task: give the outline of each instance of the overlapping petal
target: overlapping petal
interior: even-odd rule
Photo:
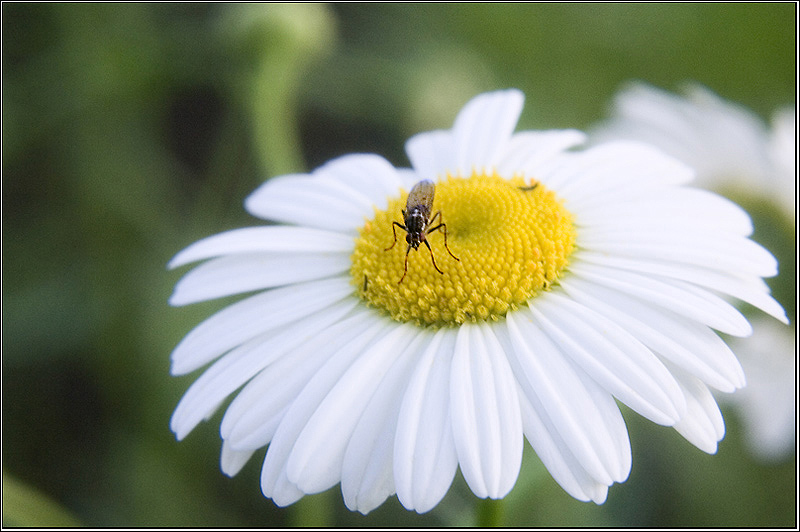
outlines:
[[[475,169],[490,169],[497,166],[515,127],[522,109],[524,97],[520,90],[510,89],[481,95],[468,102],[456,119],[452,130],[428,132],[416,135],[407,141],[406,150],[413,167],[421,177],[429,179],[447,174],[466,176]]]
[[[670,187],[651,197],[641,198],[634,202],[628,201],[600,201],[584,205],[576,215],[576,222],[579,226],[588,228],[599,227],[624,227],[628,228],[645,226],[654,227],[670,227],[683,232],[701,227],[707,230],[713,230],[741,236],[749,236],[753,230],[752,222],[746,212],[738,206],[724,198],[703,190],[680,187]]]
[[[666,190],[668,186],[684,184],[692,179],[693,172],[690,168],[644,144],[620,141],[588,149],[579,153],[566,153],[543,164],[540,170],[540,179],[549,187],[557,191],[577,213],[588,205],[603,203],[610,200],[618,203],[625,199],[652,198],[653,189],[657,187]]]
[[[501,498],[508,493],[517,477],[522,458],[522,428],[515,379],[497,338],[487,325],[463,325],[458,332],[452,364],[450,386],[450,405],[456,450],[463,475],[473,492],[480,497]]]
[[[227,351],[265,332],[278,329],[289,323],[327,307],[346,298],[353,292],[347,279],[337,278],[297,284],[260,293],[238,302],[218,312],[194,328],[178,345],[172,353],[172,374],[178,375],[190,372],[213,360]]]
[[[722,391],[731,392],[745,384],[743,371],[736,358],[724,342],[706,326],[665,309],[659,309],[622,293],[575,278],[563,281],[563,287],[570,297],[612,320],[624,328],[660,356]]]
[[[565,150],[583,143],[586,139],[586,134],[576,130],[564,130],[562,131],[527,131],[514,134],[509,141],[497,164],[497,172],[503,176],[511,176],[521,174],[536,177],[548,162],[559,158]]]
[[[294,479],[290,480],[287,470],[288,462],[293,453],[296,441],[305,429],[307,424],[328,394],[336,385],[340,378],[363,352],[378,338],[390,332],[391,324],[384,321],[375,322],[370,320],[352,336],[348,336],[345,344],[329,354],[325,361],[316,368],[311,378],[292,401],[282,418],[271,440],[262,469],[261,480],[262,492],[281,506],[291,504],[307,493],[300,489]],[[307,453],[295,457],[296,472],[302,473],[304,464],[301,460]],[[335,470],[325,472],[325,480],[335,476]]]
[[[288,478],[306,493],[315,493],[327,489],[340,481],[345,451],[360,418],[372,395],[397,358],[405,351],[416,333],[411,326],[403,325],[394,328],[387,334],[361,352],[334,384],[319,403],[294,442],[294,446],[286,464]]]
[[[290,175],[273,178],[262,185],[246,199],[245,206],[251,214],[268,220],[351,234],[363,223],[364,218],[372,215],[374,205],[386,204],[387,198],[395,194],[401,185],[401,180],[393,167],[379,156],[363,154],[345,156],[330,162],[309,174]]]
[[[443,498],[455,475],[458,462],[451,426],[449,389],[451,360],[456,334],[441,328],[429,342],[426,351],[418,361],[405,392],[399,416],[394,445],[394,476],[398,498],[406,508],[422,513],[430,510]]]
[[[246,385],[229,406],[221,423],[220,432],[223,439],[237,449],[257,449],[269,443],[287,410],[297,396],[323,364],[339,350],[348,346],[354,349],[360,346],[360,339],[369,339],[371,333],[376,328],[368,313],[363,310],[354,309],[350,314],[327,328],[316,328],[313,337],[287,352],[266,367]]]
[[[366,406],[346,447],[342,468],[341,484],[345,503],[348,508],[366,514],[384,502],[387,497],[395,493],[393,470],[394,441],[398,428],[398,418],[403,396],[411,375],[430,339],[429,332],[420,332],[408,343],[393,343],[392,348],[395,352],[395,360],[379,382],[373,394],[366,402]]]
[[[576,254],[576,258],[588,263],[609,266],[622,270],[651,274],[656,276],[686,281],[735,298],[750,304],[788,325],[788,319],[784,310],[780,305],[769,293],[769,287],[760,277],[752,275],[733,274],[715,267],[719,263],[713,263],[701,266],[674,263],[670,261],[660,261],[644,258],[618,257],[596,252],[583,251]]]
[[[736,336],[746,336],[752,332],[750,325],[741,313],[728,303],[707,291],[699,289],[685,282],[674,280],[663,280],[630,272],[621,272],[615,269],[596,265],[574,263],[570,271],[578,277],[621,291],[705,324],[719,331]]]
[[[546,419],[554,430],[558,433],[573,457],[581,464],[582,469],[604,485],[623,481],[628,475],[630,467],[630,450],[624,424],[621,415],[610,394],[601,390],[607,396],[605,400],[598,401],[584,384],[580,372],[551,341],[544,333],[541,326],[526,312],[508,315],[509,346],[505,349],[521,389],[532,405],[538,405],[537,417]],[[569,390],[569,398],[565,397],[565,390]]]
[[[296,319],[286,324],[277,332],[262,334],[232,350],[205,371],[202,376],[195,381],[180,401],[172,417],[171,426],[180,440],[201,421],[213,412],[223,400],[262,369],[293,348],[312,337],[320,328],[324,328],[340,319],[354,306],[352,301],[343,301],[302,318]]]
[[[723,438],[725,430],[723,419],[716,402],[706,385],[694,376],[684,374],[679,370],[674,372],[676,379],[684,393],[687,403],[687,409],[685,414],[673,427],[692,444],[706,453],[713,454],[717,451],[717,442]]]
[[[653,353],[626,331],[607,318],[563,296],[553,293],[540,296],[530,310],[537,322],[551,339],[561,347],[587,374],[621,401],[642,415],[659,424],[672,425],[682,416],[685,409],[685,400],[674,378]]]
[[[582,501],[593,501],[598,504],[604,503],[607,497],[608,485],[598,481],[590,475],[586,471],[570,451],[569,446],[563,439],[547,418],[538,413],[543,410],[539,403],[532,407],[531,400],[523,393],[520,397],[521,412],[525,436],[547,469],[559,485],[568,493],[575,498]]]

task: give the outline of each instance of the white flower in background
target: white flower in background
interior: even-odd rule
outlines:
[[[376,155],[350,155],[335,159],[311,173],[272,178],[247,198],[246,209],[253,215],[282,224],[234,230],[201,240],[175,256],[170,268],[209,258],[182,278],[169,302],[180,305],[246,292],[257,292],[207,319],[185,337],[172,354],[172,374],[185,374],[212,363],[188,390],[173,414],[171,427],[180,440],[239,389],[221,420],[222,470],[235,475],[257,450],[267,447],[261,475],[262,492],[281,506],[340,484],[347,508],[367,513],[395,493],[406,508],[425,513],[444,497],[458,468],[477,497],[502,498],[512,489],[520,468],[524,434],[556,481],[576,499],[604,503],[609,485],[626,480],[632,463],[628,433],[616,400],[658,424],[671,426],[700,449],[713,454],[724,433],[723,420],[708,387],[729,393],[745,384],[742,367],[713,329],[739,337],[752,333],[749,322],[718,294],[742,299],[784,322],[786,317],[761,277],[776,275],[776,260],[748,237],[752,229],[748,215],[733,203],[711,193],[686,187],[693,173],[682,164],[644,145],[624,141],[573,152],[585,135],[575,131],[513,132],[522,108],[523,93],[509,90],[480,95],[464,106],[451,130],[420,133],[406,145],[413,169],[396,169]],[[427,235],[430,252],[414,230],[415,212],[445,225]],[[415,194],[407,207],[407,192],[422,179],[434,182],[433,195]],[[411,230],[420,249],[410,249],[394,221]],[[413,209],[432,200],[431,212]]]
[[[612,118],[599,126],[591,138],[599,143],[623,139],[638,139],[648,142],[696,169],[698,185],[720,191],[759,196],[775,203],[786,218],[794,224],[796,217],[796,163],[797,145],[795,108],[786,108],[776,113],[770,131],[757,115],[743,107],[723,99],[701,86],[691,85],[685,90],[686,98],[642,84],[634,84],[619,93],[615,99]],[[782,459],[792,455],[794,448],[795,420],[796,352],[794,328],[779,326],[767,320],[759,319],[754,322],[754,338],[735,342],[736,351],[743,364],[748,380],[746,392],[722,397],[737,407],[746,424],[746,434],[750,448],[758,458],[766,460]]]
[[[765,180],[761,192],[774,200],[782,207],[784,214],[794,222],[796,218],[797,179],[797,168],[796,164],[798,147],[797,140],[797,132],[796,111],[795,107],[787,107],[775,113],[772,122],[772,129],[769,142],[769,155],[773,170],[769,173],[775,178]]]
[[[727,401],[736,406],[744,422],[746,440],[751,452],[762,461],[772,461],[794,455],[796,427],[796,388],[795,377],[797,373],[795,353],[796,348],[794,335],[787,328],[773,321],[759,317],[753,320],[754,335],[745,339],[733,339],[731,345],[740,358],[748,383],[744,389],[727,397]]]
[[[611,119],[599,126],[592,134],[593,143],[624,139],[639,140],[655,146],[696,170],[696,185],[711,189],[736,191],[746,194],[759,194],[777,202],[785,214],[794,220],[796,208],[796,113],[794,108],[786,108],[774,114],[772,131],[757,115],[744,107],[725,100],[701,85],[688,85],[683,97],[640,83],[630,84],[615,97]]]

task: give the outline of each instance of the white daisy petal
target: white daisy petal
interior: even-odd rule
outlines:
[[[401,187],[408,191],[412,189],[414,185],[420,181],[420,177],[426,177],[426,174],[407,168],[398,168],[397,173],[400,178],[402,183]],[[432,179],[436,176],[434,175],[427,175],[427,178]]]
[[[409,382],[400,411],[394,445],[394,476],[398,498],[405,508],[422,513],[429,511],[443,498],[455,475],[458,463],[450,420],[448,388],[449,384],[451,358],[445,355],[453,352],[456,335],[445,329],[440,329],[431,340],[426,351],[417,363],[417,367]]]
[[[630,450],[624,425],[618,408],[609,394],[606,402],[598,402],[583,385],[575,369],[531,319],[522,312],[507,317],[511,343],[509,360],[522,390],[527,397],[536,396],[535,402],[542,405],[542,412],[550,421],[574,456],[591,476],[606,485],[627,479],[630,466]],[[569,400],[565,400],[565,390],[569,390]]]
[[[582,229],[580,237],[580,244],[583,248],[605,253],[613,256],[636,257],[657,261],[661,260],[679,262],[701,266],[712,265],[716,268],[728,271],[735,271],[765,277],[771,277],[777,274],[777,262],[769,252],[754,242],[740,236],[698,231],[678,233],[672,228],[660,230],[653,228],[648,229],[628,227],[611,229],[603,228]]]
[[[499,158],[501,162],[496,169],[500,175],[509,176],[522,173],[536,177],[539,172],[539,168],[548,161],[561,155],[564,150],[583,143],[586,138],[585,134],[576,130],[565,130],[561,131],[532,131],[517,133],[512,136],[503,155]]]
[[[287,477],[306,493],[315,493],[329,488],[340,480],[345,451],[358,421],[376,388],[395,360],[402,355],[416,333],[410,325],[397,326],[365,350],[360,355],[340,377],[315,410],[297,438],[287,463]]]
[[[513,375],[500,345],[488,327],[479,325],[463,325],[458,334],[451,370],[450,393],[450,404],[456,448],[463,475],[472,490],[480,497],[501,498],[510,490],[518,474],[522,452],[522,430],[516,386]]]
[[[396,194],[402,183],[401,178],[397,171],[390,163],[380,156],[369,154],[354,154],[340,157],[326,164],[316,171],[315,175],[333,179],[346,185],[351,189],[366,197],[375,208],[382,209],[386,208],[388,198]]]
[[[709,454],[715,454],[717,450],[717,443],[723,439],[725,434],[724,421],[718,406],[708,388],[696,379],[692,381],[697,385],[696,389],[687,388],[688,415],[673,427],[690,443],[694,445],[699,449]]]
[[[251,254],[255,252],[316,252],[326,253],[335,252],[352,252],[353,244],[353,237],[334,232],[300,227],[269,226],[265,227],[252,227],[233,230],[205,238],[191,245],[176,255],[168,264],[168,268],[173,269],[189,263],[214,257],[244,254]]]
[[[419,178],[432,179],[438,176],[443,176],[450,167],[450,163],[455,159],[452,137],[448,131],[431,131],[413,136],[406,143],[405,150],[414,169],[414,179],[419,181]]]
[[[752,233],[753,227],[749,215],[739,206],[720,196],[698,189],[691,189],[683,187],[669,187],[650,197],[643,197],[634,202],[609,201],[589,203],[583,206],[576,221],[580,226],[588,228],[597,227],[631,228],[646,225],[650,227],[691,228],[692,230],[702,227],[708,230],[719,230],[746,237]]]
[[[216,313],[196,327],[181,341],[172,354],[172,375],[180,375],[190,372],[209,362],[230,349],[247,341],[262,333],[277,328],[315,312],[347,297],[354,290],[347,279],[337,278],[328,280],[313,281],[275,289],[242,300]]]
[[[612,447],[616,454],[616,463],[619,467],[616,471],[612,471],[612,478],[617,482],[622,482],[626,480],[630,473],[632,463],[631,448],[626,426],[618,405],[611,393],[602,387],[585,372],[579,370],[577,374],[583,386],[592,398],[602,415],[602,420],[613,442]]]
[[[214,364],[195,381],[178,404],[171,420],[171,426],[178,439],[183,439],[198,423],[211,414],[226,397],[255,375],[259,371],[281,355],[314,335],[317,329],[326,327],[344,316],[353,306],[352,301],[344,301],[286,325],[279,332],[261,335],[233,350]]]
[[[287,473],[287,465],[297,439],[321,403],[355,359],[362,355],[363,351],[375,338],[384,334],[389,329],[389,324],[382,320],[376,320],[365,330],[361,331],[346,344],[331,354],[293,401],[280,423],[268,448],[261,475],[261,483],[262,491],[266,497],[273,498],[277,504],[308,492],[299,490],[295,482],[289,481]]]
[[[356,228],[363,223],[364,217],[372,214],[372,205],[367,197],[338,181],[331,179],[325,179],[312,175],[293,175],[272,178],[250,195],[245,202],[247,210],[252,214],[267,220],[347,233],[355,233]]]
[[[747,336],[753,331],[744,316],[728,303],[708,292],[675,280],[658,280],[652,277],[647,277],[629,272],[622,274],[615,270],[601,266],[574,263],[571,267],[572,273],[577,276],[632,295],[701,322],[719,331],[736,336]]]
[[[676,279],[693,283],[736,298],[750,304],[781,321],[788,324],[788,319],[783,308],[769,294],[769,286],[759,277],[754,277],[735,276],[728,273],[691,265],[676,264],[662,261],[653,261],[620,257],[612,257],[597,252],[581,251],[574,256],[586,262]]]
[[[667,157],[646,145],[632,142],[615,142],[550,161],[542,165],[541,174],[542,181],[572,203],[594,203],[598,201],[598,188],[604,195],[635,191],[639,187],[658,185],[673,185],[685,183],[691,180],[693,173],[691,169],[674,159]]]
[[[600,314],[612,319],[661,356],[718,389],[730,392],[744,385],[744,372],[733,354],[721,339],[708,328],[668,311],[657,309],[623,294],[573,277],[561,284],[570,296]]]
[[[344,319],[327,328],[318,328],[313,338],[292,349],[267,366],[247,384],[231,403],[224,416],[220,428],[221,437],[237,449],[256,449],[269,443],[289,406],[323,363],[340,349],[376,327],[369,313],[355,309]]]
[[[293,504],[302,498],[306,494],[289,481],[286,475],[285,468],[279,470],[274,480],[266,473],[269,462],[265,459],[262,469],[261,484],[262,492],[265,497],[270,498],[278,507],[284,507]],[[271,479],[271,483],[265,483],[265,478]],[[269,457],[269,449],[267,455]]]
[[[709,390],[699,379],[676,370],[674,374],[685,395],[687,402],[687,412],[674,426],[675,430],[691,443],[706,453],[713,454],[717,452],[717,442],[723,438],[725,431],[724,422],[718,406]]]
[[[233,449],[227,441],[223,440],[220,461],[220,468],[223,473],[231,477],[235,476],[240,471],[255,452],[255,450],[249,450],[241,451]]]
[[[347,272],[351,266],[350,253],[264,253],[226,256],[208,261],[196,267],[188,273],[177,283],[171,300],[181,305],[218,298],[241,293],[330,277]]]
[[[649,350],[614,323],[565,297],[550,293],[538,297],[536,306],[529,308],[537,322],[554,342],[558,344],[594,379],[621,401],[642,415],[659,424],[672,425],[680,418],[685,409],[685,403],[679,388],[669,372]]]
[[[474,169],[490,168],[496,165],[500,154],[511,137],[522,110],[524,99],[523,92],[514,89],[484,94],[472,99],[461,111],[455,120],[452,132],[455,146],[455,161],[451,167],[465,176]]]
[[[532,406],[531,401],[524,393],[519,393],[522,419],[525,436],[543,463],[554,479],[565,491],[578,500],[585,501],[591,500],[598,504],[602,504],[606,500],[608,485],[599,482],[586,472],[570,451],[568,446],[561,437],[558,432],[546,416],[541,416],[538,411],[544,409],[539,402],[536,407]],[[533,396],[534,402],[539,400]]]
[[[418,335],[396,360],[375,390],[355,428],[346,449],[342,466],[341,486],[345,503],[349,509],[366,514],[384,502],[386,498],[395,493],[393,473],[393,461],[394,441],[398,426],[398,416],[401,404],[402,394],[408,383],[410,375],[431,335],[425,331]]]

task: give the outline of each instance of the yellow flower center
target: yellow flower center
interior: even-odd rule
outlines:
[[[423,241],[416,250],[407,243],[405,230],[392,225],[395,221],[410,229],[416,226],[409,215],[415,205],[407,205],[407,193],[390,201],[387,210],[379,212],[361,228],[352,257],[351,276],[360,297],[373,306],[384,310],[395,320],[439,327],[483,320],[497,320],[555,282],[564,270],[574,246],[575,234],[572,217],[555,194],[539,182],[528,182],[518,177],[508,180],[494,174],[474,173],[468,178],[449,177],[435,185],[434,201],[427,218],[429,231],[441,223],[445,224],[435,231],[421,234],[431,247],[430,252]],[[393,227],[397,236],[394,246],[387,250],[394,242]],[[447,239],[447,250],[444,244],[445,228]],[[438,210],[441,218],[433,220]],[[434,267],[431,253],[440,272]],[[407,254],[407,271],[403,275]]]

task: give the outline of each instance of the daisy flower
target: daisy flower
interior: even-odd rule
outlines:
[[[638,82],[620,92],[615,99],[612,118],[598,127],[592,138],[598,142],[623,139],[642,139],[695,168],[697,172],[696,184],[715,190],[748,196],[755,195],[772,202],[793,226],[796,218],[796,113],[794,108],[785,108],[774,114],[771,129],[750,110],[721,98],[701,85],[688,85],[685,98]],[[753,321],[755,332],[752,338],[732,342],[747,374],[749,383],[745,392],[720,398],[734,406],[744,421],[748,446],[755,457],[763,461],[780,460],[791,456],[794,449],[795,419],[795,334],[794,329],[760,318]]]
[[[169,302],[176,306],[245,292],[256,292],[213,315],[188,334],[172,353],[172,374],[184,374],[211,364],[186,392],[172,417],[171,428],[180,440],[235,393],[221,420],[221,470],[234,476],[257,450],[267,447],[261,474],[261,491],[281,507],[339,484],[347,507],[366,514],[395,493],[405,508],[426,513],[443,498],[459,467],[469,487],[480,498],[503,498],[517,480],[525,438],[554,478],[573,498],[604,503],[609,485],[626,480],[632,463],[628,433],[617,401],[658,424],[671,426],[700,449],[713,454],[724,432],[723,420],[708,387],[730,393],[746,383],[735,355],[713,330],[741,337],[751,333],[750,323],[720,295],[739,297],[784,322],[786,317],[761,278],[776,274],[776,260],[748,237],[752,228],[748,215],[733,203],[711,193],[686,187],[693,173],[681,163],[639,143],[621,142],[573,151],[585,138],[579,131],[514,131],[524,100],[520,90],[506,90],[476,96],[460,111],[451,130],[420,133],[406,143],[412,169],[397,169],[377,155],[343,155],[310,173],[272,178],[245,200],[252,215],[281,224],[239,229],[206,238],[181,251],[168,265],[173,268],[205,259],[179,281]]]

